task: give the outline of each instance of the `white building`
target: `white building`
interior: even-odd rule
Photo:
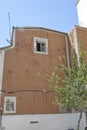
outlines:
[[[79,25],[83,27],[87,27],[87,0],[77,0],[76,6],[77,4],[77,9],[78,15]]]

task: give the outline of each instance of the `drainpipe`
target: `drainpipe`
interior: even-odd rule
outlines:
[[[0,105],[0,130],[2,130],[2,107]]]
[[[85,113],[86,125],[85,130],[87,130],[87,110]]]
[[[0,107],[0,130],[5,130],[5,127],[2,126],[2,115],[3,109],[1,105]]]
[[[69,43],[67,33],[66,36],[66,49],[67,59],[67,63],[69,71],[69,76],[70,74],[70,56],[69,47]]]
[[[0,105],[1,103],[1,99],[2,91],[3,87],[2,89],[3,76],[4,64],[4,60],[5,50],[0,50]]]
[[[79,48],[78,43],[78,39],[76,27],[74,29],[74,38],[75,46],[75,50],[77,57],[79,66],[80,66],[79,61],[79,57],[80,59],[79,55],[80,57],[79,52]]]

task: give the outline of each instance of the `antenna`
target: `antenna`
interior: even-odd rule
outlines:
[[[9,35],[11,39],[11,29],[10,18],[10,13],[8,13],[8,17],[9,27]]]
[[[11,44],[11,28],[10,17],[10,13],[8,13],[8,17],[9,29],[9,34],[10,40],[7,39],[5,40]]]

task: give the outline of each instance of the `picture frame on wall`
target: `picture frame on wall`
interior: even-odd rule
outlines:
[[[16,113],[16,97],[14,96],[5,96],[4,99],[4,113]]]

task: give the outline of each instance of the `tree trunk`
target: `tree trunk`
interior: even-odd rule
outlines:
[[[80,112],[78,123],[77,128],[77,130],[80,130],[80,124],[82,117],[82,112]]]

